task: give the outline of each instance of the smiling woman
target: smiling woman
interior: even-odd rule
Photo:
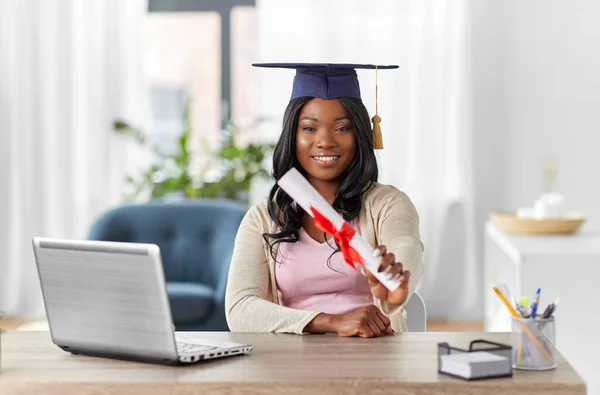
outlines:
[[[371,337],[406,330],[401,311],[421,278],[423,245],[420,240],[417,213],[410,199],[402,192],[393,187],[377,183],[378,171],[374,148],[374,132],[380,120],[377,113],[373,118],[375,128],[371,127],[368,113],[362,101],[355,68],[394,68],[394,66],[311,64],[263,64],[259,66],[293,68],[297,70],[291,99],[284,114],[283,129],[273,155],[273,179],[278,180],[290,169],[297,168],[316,189],[383,257],[379,271],[401,282],[401,286],[392,293],[367,272],[356,271],[346,264],[331,236],[320,231],[309,216],[275,183],[269,197],[249,211],[239,229],[229,275],[226,298],[226,310],[229,327],[235,331],[262,331],[299,333],[336,333],[341,336]]]
[[[296,156],[301,166],[309,174],[309,181],[313,184],[321,182],[328,183],[334,180],[338,180],[343,171],[349,168],[350,164],[354,157],[356,143],[353,130],[353,123],[344,107],[339,100],[326,100],[314,98],[304,105],[300,113],[300,120],[296,134]],[[331,197],[336,197],[334,192]]]
[[[292,98],[284,117],[284,127],[274,155],[273,177],[277,180],[293,167],[297,168],[334,208],[348,221],[357,217],[361,208],[360,196],[362,191],[369,187],[372,182],[377,181],[378,173],[376,160],[372,146],[372,133],[368,113],[359,98],[343,98],[327,100],[309,97]],[[291,198],[284,193],[274,196],[279,187],[274,187],[271,193],[271,207],[275,198],[280,200],[283,211],[288,211],[291,218],[296,210],[291,205]],[[303,217],[302,226],[315,240],[324,241],[324,236],[314,225],[311,219],[307,216]],[[278,224],[282,230],[279,235],[271,235],[277,245],[290,230],[299,230],[292,222]]]

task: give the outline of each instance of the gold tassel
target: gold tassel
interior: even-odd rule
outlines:
[[[375,150],[379,150],[383,149],[383,143],[381,129],[380,125],[381,119],[378,114],[378,71],[377,66],[375,67],[376,73],[376,85],[375,83],[376,91],[376,112],[372,119],[373,125],[372,132],[373,130],[373,147]]]
[[[374,149],[379,150],[383,149],[383,144],[380,124],[381,120],[381,119],[377,114],[372,118],[373,126],[373,145]]]

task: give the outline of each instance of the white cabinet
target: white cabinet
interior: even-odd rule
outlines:
[[[600,232],[582,229],[580,233],[570,236],[516,236],[506,234],[489,222],[485,229],[484,305],[484,327],[486,331],[510,331],[510,316],[507,310],[492,289],[493,284],[506,283],[515,298],[526,295],[532,298],[537,288],[541,288],[540,310],[542,310],[561,293],[561,299],[555,315],[557,327],[557,346],[560,351],[569,361],[586,382],[589,394],[600,394],[600,314]]]

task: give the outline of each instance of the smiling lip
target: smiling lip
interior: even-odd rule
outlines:
[[[312,159],[319,164],[322,165],[326,166],[335,164],[340,157],[340,155],[318,155],[316,156],[311,156]]]

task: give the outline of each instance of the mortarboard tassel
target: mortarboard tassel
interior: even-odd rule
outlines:
[[[372,131],[373,129],[373,149],[379,150],[383,149],[383,143],[381,129],[380,125],[381,119],[378,113],[378,78],[377,67],[375,67],[376,73],[376,114],[372,117],[373,126]]]
[[[383,144],[380,124],[381,120],[381,119],[377,114],[372,118],[373,126],[373,148],[377,150],[379,150],[383,149]]]

